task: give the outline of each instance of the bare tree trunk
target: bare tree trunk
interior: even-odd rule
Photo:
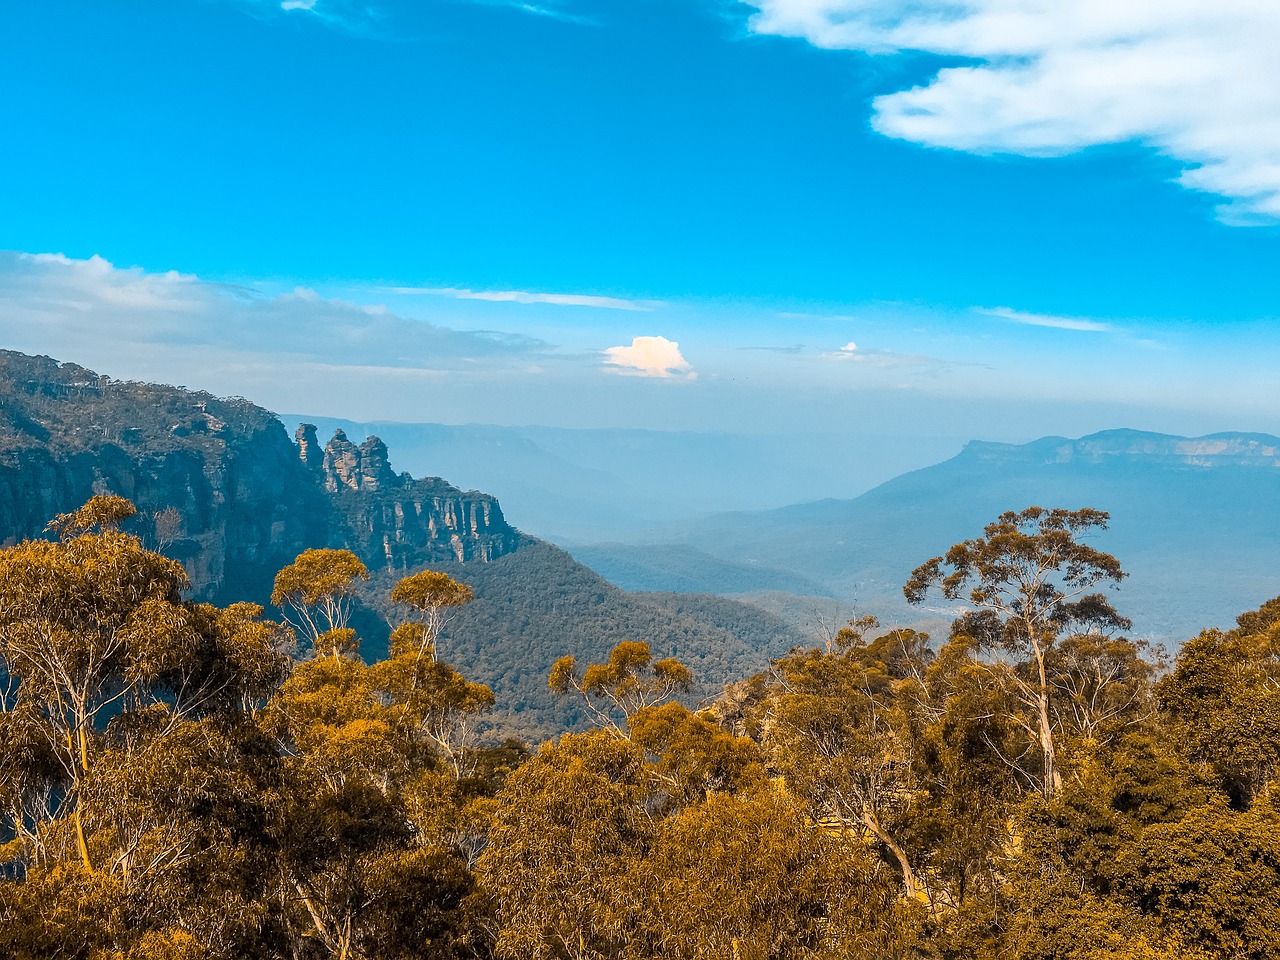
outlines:
[[[1051,799],[1060,793],[1062,785],[1061,777],[1056,765],[1056,752],[1049,708],[1049,689],[1046,673],[1044,652],[1040,644],[1033,640],[1032,647],[1037,661],[1039,686],[1037,699],[1039,738],[1043,761],[1043,779],[1042,792],[1046,799]]]
[[[861,815],[861,821],[890,851],[898,863],[902,874],[905,893],[908,900],[928,901],[928,897],[924,895],[918,883],[905,852],[893,839],[873,815],[864,810]]]

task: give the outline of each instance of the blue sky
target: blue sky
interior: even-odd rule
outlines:
[[[278,410],[371,419],[764,430],[842,423],[853,432],[917,432],[939,449],[968,436],[1015,440],[1123,425],[1190,433],[1219,429],[1280,430],[1276,303],[1280,226],[1280,95],[1271,79],[1280,49],[1280,15],[1255,2],[978,0],[512,0],[154,0],[123,4],[45,0],[0,11],[0,250],[0,341],[113,373],[247,395]]]

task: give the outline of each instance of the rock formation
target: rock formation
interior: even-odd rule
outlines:
[[[431,560],[488,561],[516,549],[516,533],[505,521],[496,498],[481,493],[462,491],[439,478],[414,479],[407,473],[397,475],[391,468],[386,444],[373,435],[356,447],[339,428],[324,449],[322,487],[330,494],[339,518],[339,537],[370,565],[404,568]],[[315,427],[303,423],[297,434],[315,436]],[[300,459],[309,452],[299,443]]]
[[[353,548],[370,567],[402,567],[430,560],[486,561],[515,549],[516,537],[493,497],[459,490],[439,479],[417,480],[392,472],[386,446],[373,436],[357,447],[339,433],[322,451],[314,427],[303,425],[292,444],[280,421],[267,411],[243,399],[222,399],[173,387],[113,380],[72,364],[0,350],[0,544],[41,535],[52,516],[75,509],[96,492],[112,492],[132,499],[140,511],[132,530],[187,565],[196,597],[215,600],[266,599],[275,572],[308,547],[333,546]],[[177,509],[182,521],[175,524],[171,508]]]

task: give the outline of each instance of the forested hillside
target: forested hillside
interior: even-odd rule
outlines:
[[[479,599],[447,627],[459,664],[501,694],[500,705],[484,722],[495,728],[540,738],[581,724],[581,711],[547,691],[544,677],[566,645],[598,657],[623,638],[651,644],[654,650],[683,656],[698,668],[698,685],[684,696],[690,704],[715,693],[726,679],[755,669],[806,638],[786,623],[758,609],[714,600],[656,598],[628,595],[552,546],[516,532],[491,495],[460,490],[439,477],[413,478],[392,468],[391,452],[377,436],[354,442],[338,429],[326,443],[309,423],[300,426],[292,443],[274,415],[244,399],[225,400],[175,387],[119,381],[72,364],[0,350],[0,543],[41,535],[50,516],[72,510],[96,492],[126,495],[140,508],[121,528],[184,564],[194,598],[222,602],[267,601],[275,572],[308,547],[350,549],[371,569],[378,587],[354,613],[371,650],[385,652],[392,613],[379,598],[392,580],[429,563],[474,586]]]
[[[717,694],[724,683],[762,668],[770,659],[809,641],[805,635],[775,616],[745,604],[712,596],[625,593],[552,545],[529,538],[515,552],[486,564],[431,564],[431,569],[441,571],[472,587],[477,599],[456,612],[444,627],[440,649],[469,676],[491,686],[499,700],[489,720],[500,729],[539,739],[579,726],[586,720],[581,705],[552,696],[545,679],[555,661],[568,650],[590,659],[603,659],[614,645],[625,640],[647,643],[656,655],[679,657],[695,671],[696,683],[685,698],[690,705]],[[383,601],[393,575],[378,575],[369,591],[372,605],[386,618],[394,611]]]
[[[1280,598],[1240,615],[1233,630],[1191,633],[1172,664],[1151,659],[1106,588],[1124,579],[1123,562],[1089,544],[1108,519],[1099,511],[1029,510],[1001,515],[978,534],[919,563],[903,587],[909,603],[968,594],[973,604],[942,639],[855,621],[822,646],[793,650],[729,686],[710,708],[693,712],[677,700],[697,679],[681,658],[626,640],[599,654],[563,644],[543,683],[590,718],[592,730],[533,744],[487,741],[476,733],[501,696],[456,668],[457,637],[440,631],[484,600],[443,571],[419,571],[382,586],[397,625],[383,651],[364,643],[352,614],[369,570],[349,550],[307,550],[275,577],[272,613],[245,603],[222,608],[186,599],[184,569],[120,529],[134,509],[120,497],[100,496],[53,522],[57,540],[26,541],[0,551],[0,836],[0,955],[18,960],[570,960],[960,960],[1211,960],[1269,960],[1280,951],[1280,817],[1271,804],[1280,765]],[[677,618],[687,597],[656,598]]]

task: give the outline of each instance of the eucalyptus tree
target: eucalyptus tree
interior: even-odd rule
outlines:
[[[187,621],[180,594],[190,585],[181,564],[144,549],[138,539],[114,529],[132,507],[120,498],[94,497],[78,512],[61,516],[52,524],[64,538],[58,542],[32,539],[0,552],[0,657],[9,676],[18,682],[13,706],[21,712],[24,739],[43,742],[44,756],[56,763],[65,807],[71,808],[78,856],[86,870],[94,869],[79,798],[98,755],[99,733],[107,718],[136,703],[162,674],[176,669],[195,651],[199,640]],[[17,717],[6,722],[18,734]]]
[[[369,580],[369,573],[364,563],[351,551],[343,549],[310,549],[302,553],[290,564],[277,573],[271,598],[273,604],[292,613],[290,622],[317,653],[334,657],[355,651],[358,646],[354,632],[348,627],[354,597],[360,582]]]
[[[13,842],[0,846],[6,865],[23,879],[5,890],[0,954],[22,956],[73,955],[147,939],[158,945],[178,923],[196,933],[210,956],[249,956],[246,946],[262,936],[263,914],[253,906],[261,897],[268,798],[279,788],[271,752],[250,719],[286,674],[280,626],[261,620],[261,608],[241,603],[225,610],[181,599],[189,582],[180,564],[145,549],[139,539],[119,530],[133,506],[120,497],[100,496],[50,524],[61,539],[28,541],[0,551],[0,658],[10,681],[0,706],[0,812]],[[70,925],[59,918],[69,909],[81,919]]]
[[[876,623],[869,618],[839,632],[827,649],[797,650],[775,662],[770,696],[763,708],[762,741],[773,766],[785,775],[788,785],[808,802],[815,818],[834,829],[870,835],[892,856],[908,900],[928,899],[918,871],[900,834],[920,789],[918,764],[915,757],[919,725],[915,719],[921,684],[930,659],[927,635],[895,630],[869,647],[862,632]]]
[[[435,658],[439,638],[447,618],[447,612],[472,601],[475,597],[472,588],[439,571],[426,570],[401,578],[392,589],[390,597],[393,603],[409,607],[416,615],[416,619],[405,625],[409,630],[404,631],[402,643],[407,646],[411,637],[418,655]]]
[[[985,527],[983,536],[953,545],[944,556],[932,558],[914,570],[903,591],[910,603],[921,604],[930,590],[937,590],[947,600],[965,600],[971,608],[955,621],[954,633],[971,637],[984,649],[1001,650],[1027,659],[1032,669],[1027,677],[1015,669],[1006,675],[1032,716],[1031,724],[1041,756],[1039,788],[1046,798],[1059,794],[1062,785],[1053,720],[1051,657],[1061,637],[1075,633],[1102,634],[1131,627],[1131,622],[1119,614],[1104,594],[1094,590],[1100,585],[1117,585],[1126,576],[1116,558],[1081,541],[1108,526],[1109,514],[1093,509],[1045,509],[1033,506],[1018,512],[1007,512]]]
[[[624,640],[614,647],[607,662],[589,665],[580,673],[574,656],[561,657],[554,665],[549,677],[549,687],[561,696],[574,691],[581,696],[597,726],[624,738],[625,718],[640,709],[665,703],[680,693],[692,689],[693,676],[688,667],[673,657],[654,661],[648,643]]]

